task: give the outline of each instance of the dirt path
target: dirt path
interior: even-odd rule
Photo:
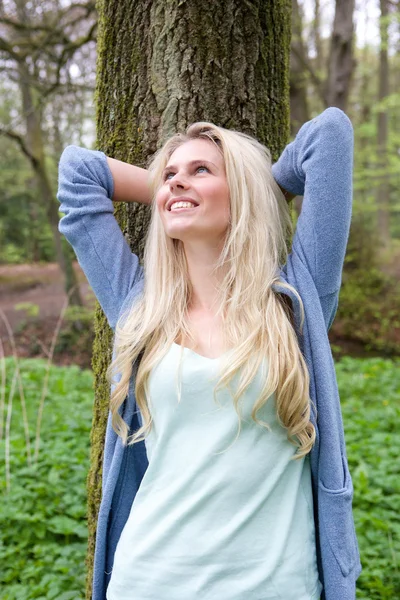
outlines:
[[[15,336],[19,356],[32,356],[31,348],[33,341],[38,350],[37,356],[47,357],[53,334],[59,317],[67,297],[64,288],[64,280],[58,264],[54,263],[42,264],[0,265],[0,306]],[[74,262],[74,269],[77,276],[84,305],[90,307],[94,306],[95,300],[93,293],[78,263]],[[6,326],[4,320],[0,317],[0,335],[4,348],[5,355],[11,354],[12,350]],[[54,362],[58,364],[71,364],[76,356],[72,348],[70,351],[56,356]],[[86,356],[77,361],[83,366],[90,366],[90,356]],[[37,316],[30,315],[29,307],[38,310]],[[25,336],[20,333],[21,327],[25,329]],[[26,309],[21,309],[21,304],[27,304]]]
[[[19,357],[48,357],[51,341],[63,306],[66,300],[63,278],[59,266],[55,263],[42,264],[0,265],[0,306],[13,331]],[[91,368],[91,344],[93,336],[93,329],[90,322],[85,324],[81,330],[72,337],[71,344],[67,341],[62,348],[57,350],[53,362],[60,365],[77,364],[86,368]],[[379,352],[366,351],[362,343],[344,338],[340,335],[340,328],[336,322],[337,326],[331,329],[329,335],[331,343],[340,348],[340,354],[362,357],[379,355]],[[95,297],[78,263],[74,262],[74,267],[80,286],[80,290],[85,306],[92,308],[95,304]],[[6,357],[13,353],[6,326],[0,317],[0,336]],[[20,304],[37,307],[38,313],[36,317],[29,315],[29,310],[17,310]],[[389,267],[392,275],[400,275],[400,260]]]
[[[37,305],[39,309],[38,317],[42,320],[59,316],[66,299],[62,274],[58,264],[52,263],[41,265],[10,265],[0,266],[0,307],[4,312],[13,330],[23,321],[26,320],[26,310],[17,310],[18,305],[24,303]],[[74,269],[79,281],[81,295],[85,305],[89,305],[92,301],[93,295],[85,277],[78,263],[74,263]],[[0,326],[0,333],[4,328],[4,322]]]

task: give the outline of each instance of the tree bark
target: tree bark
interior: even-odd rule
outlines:
[[[99,24],[97,88],[96,93],[97,115],[97,147],[110,156],[142,166],[146,165],[147,160],[170,135],[195,121],[207,120],[227,128],[240,130],[255,136],[269,147],[275,161],[289,138],[289,89],[288,80],[291,0],[256,0],[245,2],[204,0],[200,3],[193,0],[98,0]],[[95,375],[95,411],[92,430],[91,468],[88,479],[88,501],[89,539],[87,563],[87,598],[91,598],[91,587],[96,523],[101,493],[101,475],[104,439],[110,390],[104,374],[110,357],[111,333],[99,308],[95,324],[96,334],[93,358],[93,368]],[[115,216],[126,233],[133,251],[142,259],[151,208],[144,205],[134,204],[127,206],[119,206]]]
[[[327,106],[335,106],[346,111],[351,79],[354,67],[353,48],[354,28],[353,17],[355,0],[336,0],[336,4],[334,21],[331,41],[330,54],[328,62],[328,73],[325,96],[326,96]]]

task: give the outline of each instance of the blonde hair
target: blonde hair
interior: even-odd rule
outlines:
[[[267,148],[250,136],[205,122],[198,122],[188,127],[185,134],[176,134],[155,154],[149,167],[153,197],[151,218],[144,251],[144,292],[117,322],[114,341],[115,357],[107,371],[108,381],[115,386],[111,395],[112,426],[124,443],[133,444],[142,441],[151,430],[152,420],[148,402],[148,380],[151,371],[163,357],[176,339],[194,339],[190,330],[187,309],[192,293],[183,243],[166,235],[154,198],[161,184],[162,173],[172,153],[181,145],[193,139],[206,139],[216,144],[223,157],[230,196],[230,219],[222,251],[215,266],[215,272],[225,270],[218,288],[217,315],[221,316],[225,348],[232,348],[227,362],[222,361],[220,378],[213,393],[230,383],[237,372],[241,373],[238,388],[233,394],[233,404],[238,416],[239,433],[241,424],[239,400],[254,378],[263,359],[267,359],[268,373],[259,396],[252,407],[252,420],[269,429],[268,425],[257,418],[257,413],[275,392],[278,421],[287,429],[288,438],[297,448],[293,458],[300,458],[310,452],[315,439],[315,430],[310,420],[309,373],[297,339],[292,310],[286,297],[273,291],[272,285],[279,280],[279,270],[286,262],[288,252],[286,242],[292,230],[289,207],[272,174],[270,153]],[[132,434],[120,414],[120,408],[127,395],[133,367],[137,359],[138,363],[135,386],[136,401],[143,419],[142,426]],[[300,331],[304,320],[304,308],[298,292],[291,285],[280,282],[298,297],[302,311]]]

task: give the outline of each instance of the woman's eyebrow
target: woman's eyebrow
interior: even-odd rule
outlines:
[[[193,166],[207,164],[213,165],[214,167],[218,169],[217,164],[216,166],[213,162],[206,160],[202,160],[198,159],[196,160],[190,161],[187,166]],[[163,171],[163,175],[171,170],[177,170],[177,167],[174,165],[168,165]]]

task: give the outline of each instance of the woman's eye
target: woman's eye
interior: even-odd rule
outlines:
[[[176,174],[173,172],[167,172],[164,176],[164,181],[166,181],[170,179],[170,176],[174,176]],[[209,168],[204,165],[198,165],[200,166],[196,167],[195,172],[196,172],[202,169],[207,170],[205,171],[209,172]]]

